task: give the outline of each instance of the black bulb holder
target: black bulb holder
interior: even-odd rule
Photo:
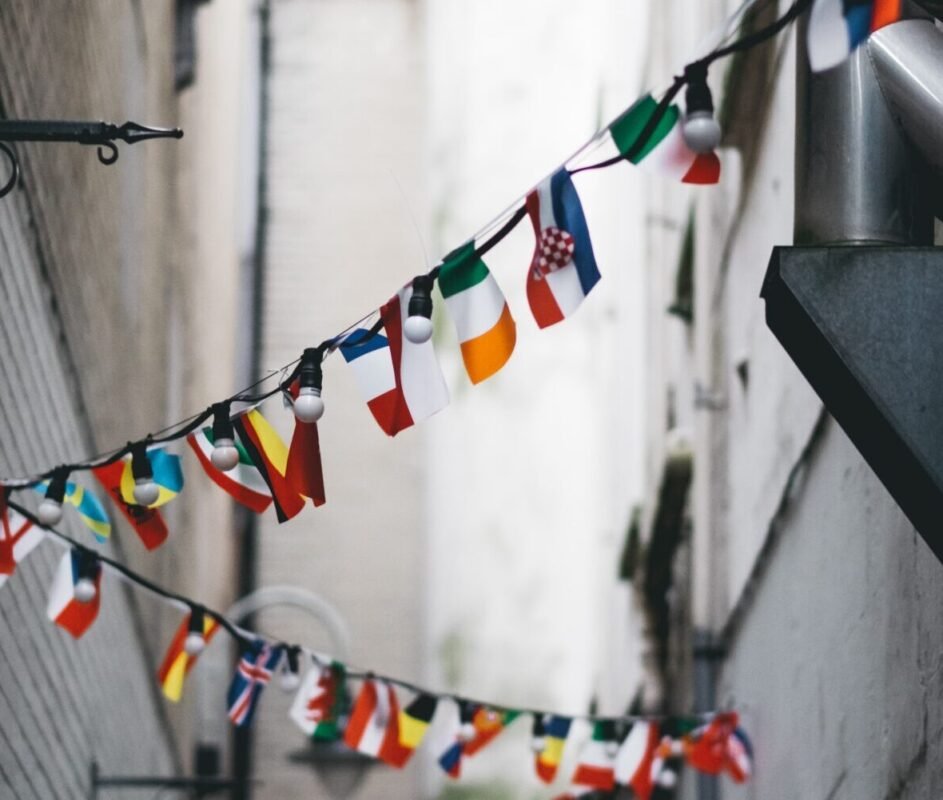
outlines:
[[[205,614],[204,609],[200,606],[194,605],[191,608],[188,624],[188,633],[198,634],[203,637],[205,626]]]
[[[322,370],[322,352],[321,348],[306,348],[303,353],[301,360],[299,371],[299,389],[312,388],[321,389],[323,377]]]
[[[412,293],[408,305],[408,317],[421,316],[427,318],[431,318],[433,310],[433,304],[431,294],[433,283],[433,279],[427,275],[421,275],[414,278],[412,285]]]
[[[53,472],[46,490],[45,498],[57,503],[61,505],[64,499],[69,471],[65,469],[59,468]]]
[[[212,428],[214,443],[223,440],[234,440],[234,431],[230,416],[230,404],[228,401],[219,403],[213,405],[213,423]]]
[[[132,475],[136,481],[149,481],[153,480],[153,470],[147,452],[147,441],[134,443],[131,448],[132,458],[131,467],[132,471]]]
[[[710,89],[707,82],[707,67],[697,64],[692,64],[686,69],[685,74],[687,85],[685,97],[686,113],[689,115],[695,112],[708,112],[712,114],[714,110],[714,106]]]

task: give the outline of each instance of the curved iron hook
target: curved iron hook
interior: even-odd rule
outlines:
[[[18,161],[14,152],[7,144],[0,142],[0,148],[4,153],[12,166],[12,173],[9,179],[0,189],[0,199],[10,193],[17,184],[20,176],[20,169]]]
[[[98,160],[105,165],[112,165],[119,159],[119,152],[117,146],[112,142],[103,142],[97,149]],[[109,156],[105,154],[104,148],[108,148],[110,152]]]

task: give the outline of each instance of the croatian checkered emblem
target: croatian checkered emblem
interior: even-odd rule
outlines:
[[[549,227],[542,230],[534,257],[533,264],[534,278],[539,279],[548,274],[563,268],[571,263],[575,248],[575,242],[570,233],[555,227]]]

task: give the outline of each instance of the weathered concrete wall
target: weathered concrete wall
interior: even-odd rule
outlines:
[[[67,144],[15,146],[24,171],[22,187],[0,202],[0,346],[5,355],[0,400],[0,475],[19,475],[92,454],[160,428],[232,390],[232,353],[223,351],[209,370],[203,358],[214,350],[197,335],[192,252],[203,224],[219,213],[219,205],[194,204],[192,217],[179,214],[179,202],[200,180],[201,161],[188,140],[121,146],[121,158],[112,168],[99,165],[93,148]],[[21,798],[86,797],[91,760],[98,760],[103,773],[166,774],[188,765],[194,707],[190,697],[174,710],[158,695],[154,673],[178,616],[106,576],[99,620],[79,643],[45,619],[46,594],[52,571],[63,551],[47,542],[23,564],[0,595],[5,631],[0,648],[0,667],[6,676],[0,694],[0,795]],[[0,109],[5,117],[125,120],[188,127],[189,116],[179,108],[173,81],[175,3],[104,0],[95,3],[9,2],[0,7],[0,42],[5,64],[0,80]],[[112,509],[113,540],[102,552],[124,559],[156,579],[219,605],[232,577],[230,546],[220,538],[209,555],[197,539],[204,531],[192,522],[207,512],[226,531],[229,503],[188,491],[167,510],[174,537],[161,551],[149,554]],[[93,541],[74,513],[66,509],[64,529],[86,543]],[[216,313],[216,329],[232,335],[234,316],[224,305]],[[231,281],[236,262],[220,253],[215,274]],[[188,481],[199,468],[192,459],[186,465]],[[77,479],[94,490],[96,483],[86,475]]]
[[[422,13],[418,4],[402,0],[278,0],[272,3],[271,125],[269,154],[270,217],[264,302],[263,369],[278,367],[383,303],[404,281],[424,268],[422,249],[410,218],[423,219],[423,102]],[[326,413],[319,426],[328,503],[320,509],[309,508],[284,526],[266,514],[260,527],[259,586],[290,584],[314,591],[338,610],[350,631],[350,663],[409,680],[420,680],[423,558],[421,425],[389,439],[374,421],[343,358],[337,352],[324,364]],[[290,765],[286,755],[307,748],[307,740],[286,716],[291,697],[271,688],[255,725],[257,798],[328,797],[309,766]],[[335,649],[316,621],[292,609],[276,608],[259,615],[264,628],[331,653]],[[416,766],[402,772],[374,765],[355,798],[417,798]],[[266,415],[288,440],[294,419],[277,398],[265,405]]]
[[[795,59],[793,30],[770,51],[768,84],[762,82],[757,61],[739,66],[754,83],[733,100],[754,105],[741,109],[734,139],[749,139],[752,146],[724,154],[723,186],[699,193],[695,203],[695,317],[691,335],[693,375],[685,355],[658,367],[669,385],[696,382],[707,388],[713,407],[700,407],[694,415],[695,485],[692,503],[693,607],[676,612],[690,615],[701,630],[724,635],[729,648],[717,685],[717,703],[740,708],[756,749],[756,778],[743,788],[721,782],[724,798],[934,798],[940,796],[943,773],[936,758],[943,726],[938,710],[941,691],[940,566],[839,428],[821,413],[821,403],[766,327],[759,291],[772,246],[792,243]],[[705,31],[738,3],[706,3],[686,24]],[[689,53],[664,40],[655,63],[680,63]],[[679,4],[659,4],[658,15],[673,20]],[[683,797],[695,797],[695,783],[686,778]],[[717,68],[711,75],[716,92],[725,84]],[[656,328],[676,323],[651,319]],[[649,264],[656,273],[665,261]]]

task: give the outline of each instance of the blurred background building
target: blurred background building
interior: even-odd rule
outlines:
[[[757,751],[757,777],[744,788],[684,774],[681,798],[925,798],[939,796],[942,777],[931,756],[940,738],[940,566],[766,327],[759,292],[772,246],[793,240],[796,32],[775,41],[715,67],[710,77],[724,130],[723,181],[712,189],[692,189],[626,166],[577,176],[603,280],[573,319],[538,334],[524,299],[524,281],[533,243],[526,223],[486,258],[518,321],[517,353],[500,373],[472,391],[446,316],[437,314],[436,345],[453,401],[434,418],[389,440],[372,419],[342,358],[326,362],[321,440],[328,503],[285,524],[240,513],[187,456],[187,490],[167,510],[173,540],[150,555],[121,523],[105,551],[152,578],[218,608],[262,588],[257,628],[436,690],[573,713],[680,712],[730,706],[740,709]],[[103,0],[63,13],[56,3],[19,0],[0,13],[0,113],[9,118],[104,118],[183,127],[184,140],[125,147],[112,169],[75,145],[16,145],[25,172],[21,188],[0,202],[0,339],[7,355],[0,403],[0,472],[15,476],[102,450],[183,417],[280,366],[382,303],[403,283],[480,229],[645,90],[662,87],[689,60],[735,30],[750,31],[774,19],[788,4],[759,0],[730,32],[720,26],[740,2],[499,0],[248,0],[237,2]],[[234,653],[217,643],[202,656],[179,706],[162,699],[153,674],[179,617],[113,581],[106,582],[100,620],[77,644],[45,620],[46,587],[60,551],[45,543],[0,593],[7,634],[0,643],[0,794],[24,798],[85,797],[92,761],[106,774],[188,774],[199,768],[254,779],[232,793],[237,798],[542,798],[564,789],[540,787],[533,775],[527,721],[518,722],[465,769],[461,783],[446,783],[429,746],[403,772],[333,760],[314,750],[286,716],[291,696],[269,688],[250,735],[233,737],[223,704]],[[293,419],[275,398],[265,412],[287,440]],[[588,732],[576,726],[568,748],[569,763]],[[67,513],[70,534],[88,535]]]

